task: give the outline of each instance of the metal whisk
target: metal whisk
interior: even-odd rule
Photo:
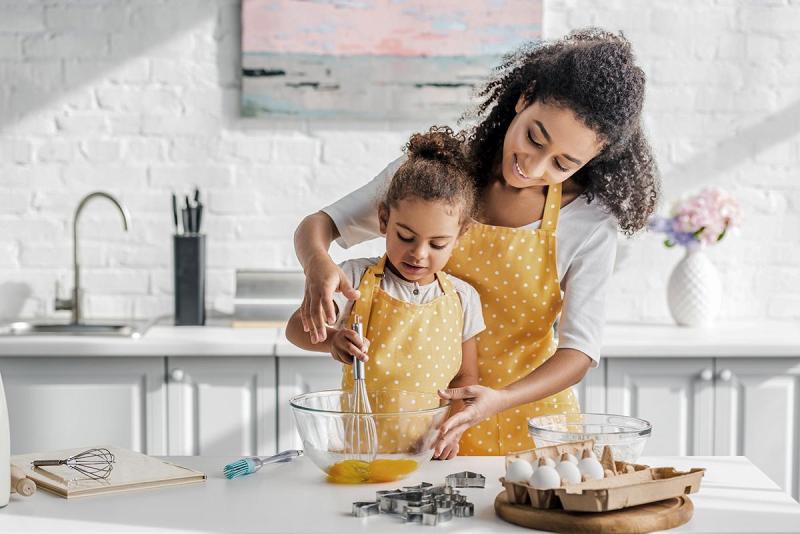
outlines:
[[[93,448],[76,454],[65,459],[55,460],[36,460],[31,463],[34,467],[65,465],[85,476],[91,479],[98,480],[108,478],[111,473],[115,459],[114,455],[107,448]]]
[[[353,364],[353,389],[351,399],[352,416],[348,418],[345,441],[345,453],[348,458],[371,462],[375,458],[377,451],[377,431],[375,421],[373,416],[365,383],[365,367],[364,362],[354,357]],[[363,327],[360,316],[356,314],[352,328],[358,335],[363,340]]]

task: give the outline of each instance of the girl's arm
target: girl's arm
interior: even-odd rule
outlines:
[[[449,383],[448,388],[460,388],[477,384],[478,380],[477,345],[476,339],[474,336],[462,343],[462,362],[458,373]],[[439,453],[435,455],[438,459],[446,460],[456,456],[459,450],[458,443],[460,436],[456,439],[453,439],[448,443],[444,445]],[[465,405],[463,400],[459,399],[451,400],[451,408],[448,417],[452,417],[464,409]]]
[[[335,360],[347,364],[352,364],[353,355],[364,361],[368,360],[367,352],[369,345],[369,340],[360,338],[353,330],[345,328],[338,329],[327,325],[327,338],[319,343],[312,343],[307,335],[303,330],[300,318],[300,310],[297,310],[289,320],[286,330],[286,337],[291,342],[302,349],[319,352],[329,352]]]
[[[440,396],[445,399],[464,401],[465,407],[462,411],[445,421],[441,429],[442,437],[435,448],[434,455],[441,454],[444,448],[457,441],[466,429],[495,414],[515,406],[536,401],[564,390],[580,381],[585,375],[592,363],[591,358],[582,352],[571,348],[557,349],[554,355],[528,375],[502,389],[494,389],[478,385],[440,391]]]

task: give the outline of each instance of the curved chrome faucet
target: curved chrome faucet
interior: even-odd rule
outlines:
[[[73,219],[73,257],[74,283],[71,299],[62,299],[58,298],[58,290],[56,294],[55,310],[71,310],[72,314],[71,319],[71,324],[79,324],[81,321],[81,309],[80,270],[78,250],[78,227],[79,217],[83,209],[92,199],[102,197],[106,198],[111,201],[121,214],[124,230],[128,232],[129,224],[129,216],[127,211],[116,198],[109,194],[101,191],[97,191],[89,194],[81,200],[76,209]]]

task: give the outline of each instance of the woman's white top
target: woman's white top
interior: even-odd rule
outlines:
[[[394,298],[406,302],[416,304],[425,304],[434,300],[444,294],[437,280],[425,285],[421,285],[405,280],[386,267],[380,288]],[[466,341],[484,330],[485,326],[479,294],[475,288],[466,282],[446,273],[460,299],[463,312],[463,318],[462,341]],[[357,289],[364,274],[368,268],[376,264],[381,258],[363,258],[348,260],[339,264],[353,287]],[[342,293],[336,292],[333,299],[337,309],[337,326],[351,326],[343,324],[342,320],[349,316],[353,301],[348,301]]]
[[[605,317],[605,300],[614,265],[616,254],[618,227],[614,216],[604,210],[598,200],[588,203],[584,197],[579,197],[561,208],[557,230],[557,267],[563,299],[563,307],[558,323],[558,347],[580,350],[591,358],[595,367],[599,363]],[[341,236],[336,242],[345,248],[380,236],[377,207],[388,187],[391,178],[407,157],[403,156],[391,163],[370,182],[323,209],[332,219]],[[524,227],[531,230],[539,228],[541,221],[536,221]]]

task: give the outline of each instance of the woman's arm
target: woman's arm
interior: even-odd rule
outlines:
[[[335,263],[328,254],[329,245],[339,236],[339,231],[331,218],[323,212],[318,212],[306,217],[297,228],[294,235],[294,244],[298,259],[306,275],[306,280],[304,298],[300,308],[300,319],[303,332],[309,333],[311,343],[321,343],[327,339],[328,331],[327,325],[335,321],[335,310],[332,299],[333,291],[341,291],[350,301],[359,298],[359,292],[353,288],[345,274]]]
[[[582,352],[574,349],[565,348],[556,350],[554,355],[528,375],[502,389],[494,389],[478,385],[440,391],[438,395],[447,400],[464,400],[465,408],[444,423],[441,430],[442,437],[435,448],[434,455],[441,454],[444,448],[457,441],[463,432],[488,417],[515,406],[539,400],[559,392],[579,382],[585,375],[592,363],[591,358]]]

